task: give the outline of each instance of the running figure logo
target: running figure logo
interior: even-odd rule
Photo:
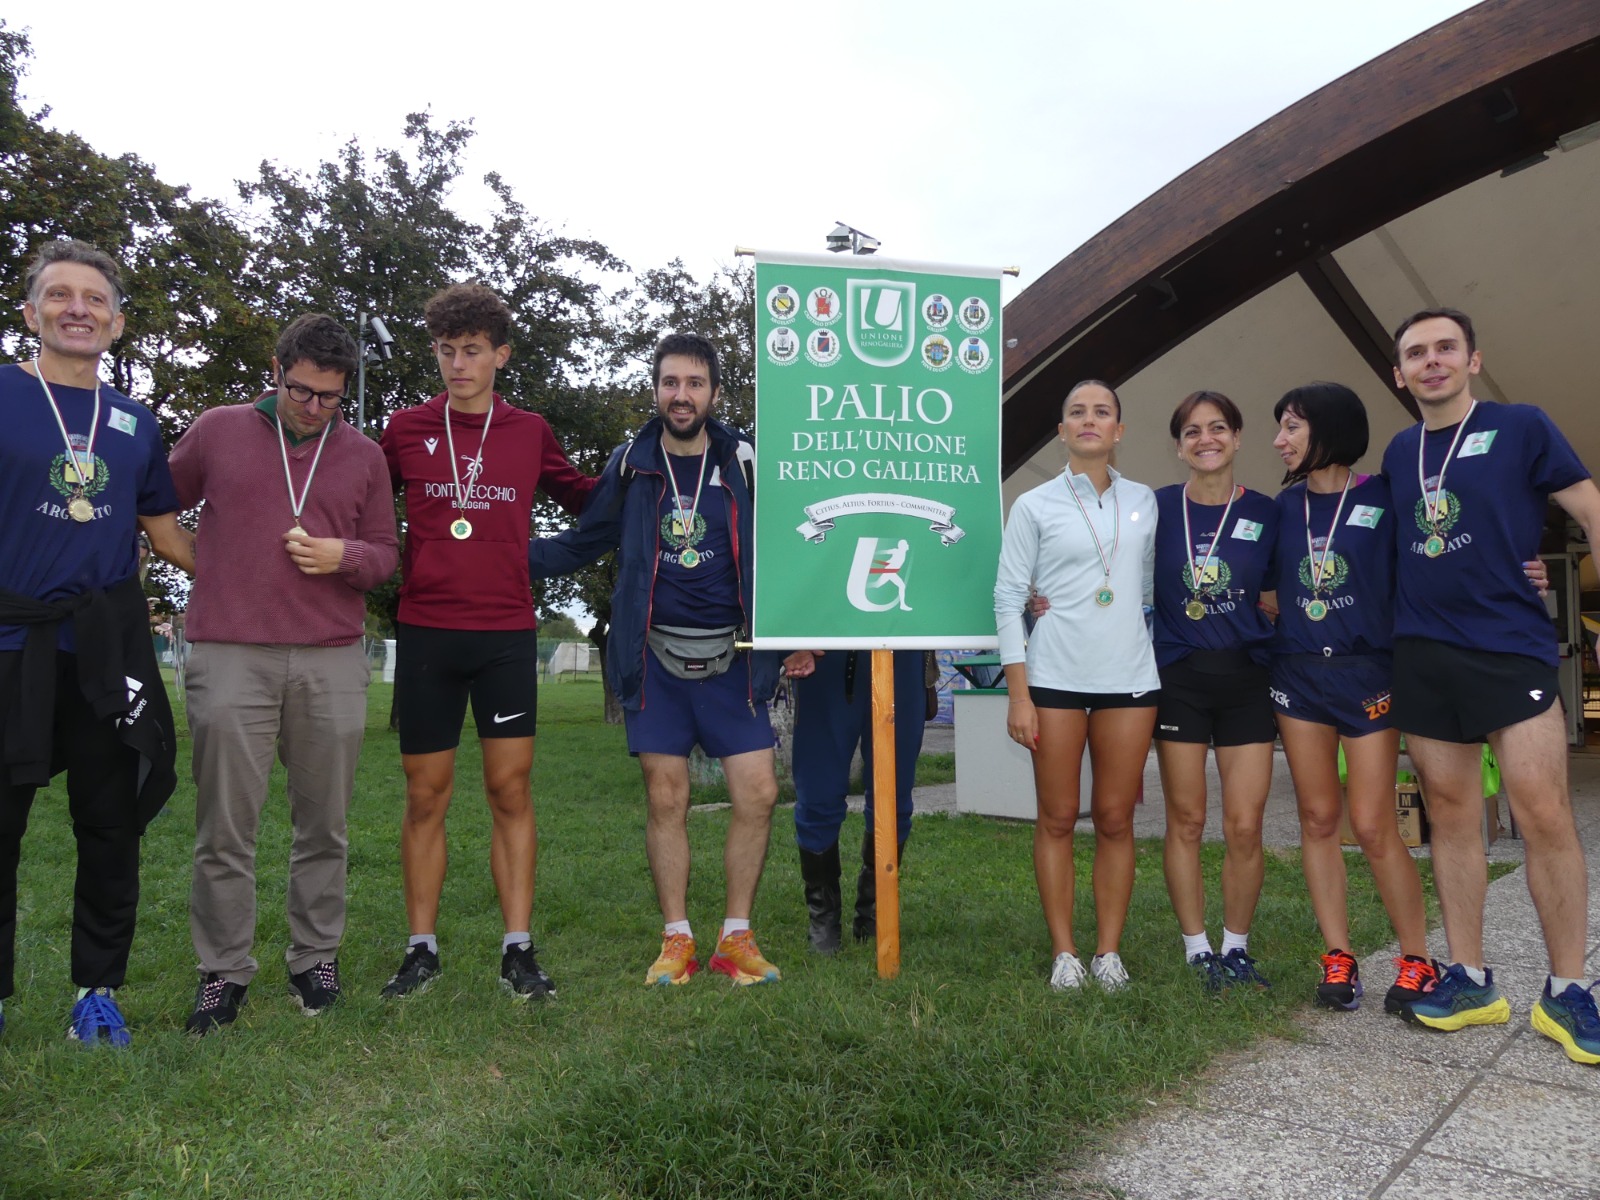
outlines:
[[[912,611],[905,598],[906,581],[903,573],[906,566],[909,546],[905,538],[890,542],[871,537],[861,537],[858,541],[846,588],[847,599],[856,609],[867,612],[882,612],[896,609]]]

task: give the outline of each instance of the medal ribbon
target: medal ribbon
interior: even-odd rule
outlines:
[[[1347,466],[1347,477],[1326,539],[1320,560],[1315,554],[1310,524],[1309,483],[1304,496],[1304,506],[1308,559],[1311,565],[1313,599],[1320,594],[1324,568],[1330,556],[1335,534],[1354,475],[1353,471]]]
[[[680,551],[690,548],[694,522],[697,515],[705,473],[705,467],[709,443],[708,438],[702,452],[694,497],[691,507],[686,514],[681,505],[678,483],[663,443],[659,446],[663,463],[666,468],[668,478],[672,485],[674,511],[674,516],[684,529],[682,540],[678,547]]]
[[[1448,463],[1454,456],[1461,437],[1479,401],[1473,399],[1468,411],[1459,424],[1440,468],[1437,487],[1430,502],[1425,476],[1424,453],[1427,429],[1423,428],[1419,433],[1418,474],[1426,515],[1432,535],[1438,537],[1438,519],[1439,506],[1443,502],[1445,474]]]
[[[290,472],[286,441],[281,420],[274,405],[274,414],[289,499],[295,526],[300,527],[300,519],[326,440],[332,421],[325,425],[319,438],[318,445],[309,470],[307,478],[297,499]]]
[[[462,488],[453,439],[450,416],[450,403],[447,395],[444,410],[444,420],[455,491],[455,501],[459,516],[464,519],[466,496]],[[494,402],[491,398],[491,404],[485,415],[485,419],[479,446],[472,464],[474,470],[469,473],[469,485],[481,473],[484,448],[494,408]]]
[[[1186,555],[1191,573],[1191,590],[1197,599],[1202,596],[1211,597],[1211,592],[1201,590],[1201,581],[1213,555],[1217,543],[1224,535],[1228,516],[1235,499],[1245,490],[1239,485],[1232,489],[1217,530],[1209,546],[1204,559],[1197,570],[1194,559],[1187,492],[1187,482],[1182,490],[1184,525],[1184,540]]]
[[[84,459],[80,459],[76,450],[72,445],[61,413],[48,383],[44,378],[37,357],[32,360],[35,374],[47,398],[62,436],[67,455],[78,475],[77,494],[81,496],[85,485],[91,477],[94,460],[93,447],[98,428],[101,410],[100,381],[96,379],[94,398],[94,410],[87,438],[87,446]]]
[[[1067,473],[1066,482],[1092,538],[1103,569],[1105,580],[1105,586],[1109,587],[1109,578],[1120,540],[1120,507],[1119,500],[1115,492],[1115,480],[1110,487],[1114,504],[1114,533],[1111,552],[1108,558],[1087,511],[1073,481],[1074,477],[1069,466]]]

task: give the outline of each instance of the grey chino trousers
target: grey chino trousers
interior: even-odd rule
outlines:
[[[251,953],[256,925],[256,838],[275,755],[284,762],[293,832],[287,886],[288,970],[295,974],[336,955],[345,926],[347,859],[346,816],[364,733],[369,666],[360,642],[342,648],[204,642],[193,645],[187,672],[187,704],[196,788],[196,837],[190,905],[191,932],[201,974],[218,973],[230,982],[248,984],[260,965]]]

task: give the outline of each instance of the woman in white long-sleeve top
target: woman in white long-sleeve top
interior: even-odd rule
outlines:
[[[1068,392],[1059,431],[1069,457],[1064,475],[1017,498],[1005,528],[995,592],[997,629],[1009,696],[1008,735],[1032,752],[1038,808],[1034,845],[1035,874],[1052,945],[1051,986],[1059,990],[1080,987],[1087,973],[1077,954],[1072,925],[1074,888],[1073,831],[1078,814],[1081,758],[1087,743],[1093,770],[1091,810],[1096,837],[1093,879],[1098,943],[1088,971],[1108,990],[1119,990],[1129,978],[1117,952],[1132,892],[1135,858],[1131,819],[1154,729],[1159,683],[1145,612],[1152,600],[1156,500],[1152,489],[1124,478],[1108,464],[1122,433],[1120,402],[1109,385],[1087,380]],[[1022,616],[1031,586],[1050,598],[1049,609],[1025,639]]]

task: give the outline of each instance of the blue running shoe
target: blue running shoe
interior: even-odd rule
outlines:
[[[1247,986],[1265,990],[1271,987],[1270,983],[1257,969],[1256,962],[1244,949],[1236,947],[1220,958],[1224,984],[1229,987],[1238,986]]]
[[[1188,959],[1188,965],[1198,978],[1205,992],[1213,994],[1220,992],[1224,985],[1224,974],[1220,958],[1212,950],[1196,954]]]
[[[1600,1064],[1600,1012],[1597,1008],[1594,992],[1600,981],[1586,990],[1577,984],[1569,984],[1559,996],[1552,997],[1548,976],[1542,997],[1532,1009],[1530,1023],[1534,1029],[1562,1046],[1568,1058],[1575,1062],[1592,1065]]]
[[[115,1000],[113,989],[103,987],[92,989],[77,1002],[72,1010],[68,1032],[68,1038],[88,1045],[103,1041],[113,1046],[124,1047],[130,1045],[131,1037],[122,1014]]]
[[[1452,963],[1434,986],[1402,1009],[1401,1014],[1406,1020],[1440,1031],[1453,1032],[1471,1025],[1503,1024],[1509,1022],[1510,1012],[1509,1005],[1495,986],[1492,970],[1485,968],[1485,984],[1475,984],[1462,965]]]

